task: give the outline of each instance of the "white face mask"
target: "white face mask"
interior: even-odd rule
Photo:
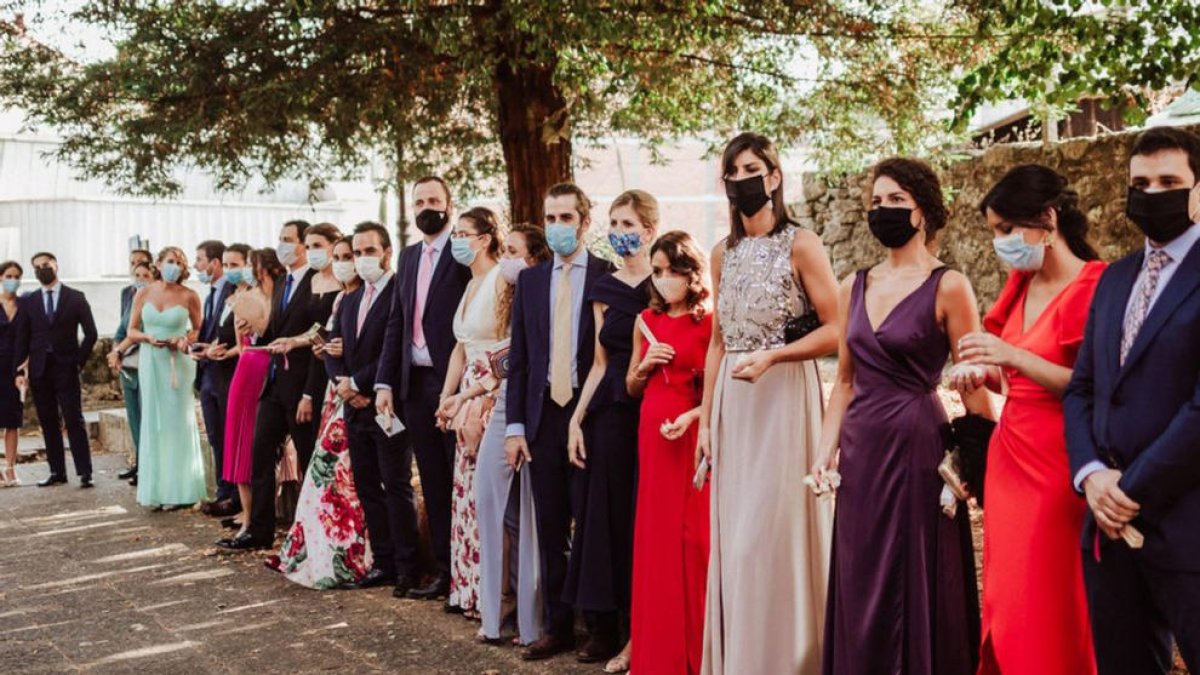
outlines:
[[[324,249],[314,249],[308,252],[307,262],[309,267],[317,272],[322,271],[329,266],[331,259],[328,251]]]
[[[297,262],[298,258],[297,250],[298,246],[296,244],[288,242],[280,242],[276,248],[277,257],[282,265],[289,268]]]
[[[362,279],[368,283],[374,283],[380,279],[383,275],[384,271],[381,265],[381,258],[373,256],[362,256],[355,259],[355,267],[358,274]]]
[[[670,305],[683,301],[686,297],[688,286],[686,281],[677,277],[661,277],[653,276],[652,282],[658,292],[666,303]]]
[[[336,261],[332,263],[334,277],[341,283],[348,283],[357,277],[356,264],[354,261]]]
[[[501,258],[498,263],[500,269],[500,273],[507,282],[511,285],[515,285],[521,271],[526,270],[529,266],[527,262],[524,258],[515,257],[517,258]]]

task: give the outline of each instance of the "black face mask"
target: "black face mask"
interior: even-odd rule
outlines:
[[[771,197],[766,193],[764,176],[759,175],[737,181],[726,179],[725,184],[726,193],[729,200],[743,216],[750,217],[756,214],[767,204],[771,201]]]
[[[889,208],[879,207],[868,212],[868,221],[869,229],[881,244],[888,248],[899,248],[908,243],[917,234],[917,229],[912,226],[911,221],[913,209],[905,208]]]
[[[426,209],[417,214],[416,219],[416,225],[422,232],[428,235],[433,235],[441,232],[448,221],[448,212],[444,211],[438,211],[431,209]]]
[[[53,268],[46,266],[48,267],[40,267],[35,270],[35,275],[39,282],[44,285],[50,285],[54,283],[56,279],[56,272]]]
[[[1193,221],[1189,214],[1189,197],[1194,188],[1170,190],[1156,193],[1148,193],[1130,186],[1127,193],[1126,216],[1152,241],[1162,244],[1168,243],[1177,238],[1193,225]]]

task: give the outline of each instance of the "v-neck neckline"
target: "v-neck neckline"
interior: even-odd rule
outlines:
[[[1072,286],[1084,272],[1082,267],[1079,273],[1054,294],[1047,302],[1036,319],[1026,329],[1026,309],[1030,290],[1033,280],[1033,274],[1029,278],[1023,292],[1017,311],[1018,324],[1019,328],[1016,337],[1017,341],[1023,339],[1034,331],[1043,319],[1060,300],[1065,294],[1066,290]]]
[[[877,327],[873,325],[866,305],[867,301],[866,294],[868,289],[869,271],[865,272],[863,276],[861,300],[862,313],[869,327],[874,335],[878,336],[892,317],[896,314],[897,310],[920,292],[934,277],[937,272],[946,266],[942,265],[933,269],[924,281],[898,301],[882,320]]]

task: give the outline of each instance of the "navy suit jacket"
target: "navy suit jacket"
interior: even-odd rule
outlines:
[[[551,348],[550,303],[550,286],[554,260],[526,269],[519,275],[512,308],[512,335],[509,360],[510,369],[506,402],[506,423],[511,424],[524,424],[527,440],[532,441],[537,436],[548,380]],[[580,315],[577,352],[577,375],[581,386],[593,363],[595,340],[595,322],[588,298],[596,281],[613,270],[611,263],[589,252],[583,296],[585,300]]]
[[[1200,244],[1195,245],[1158,297],[1138,334],[1123,366],[1118,363],[1125,310],[1143,261],[1144,249],[1109,265],[1098,283],[1071,383],[1064,394],[1066,437],[1073,478],[1088,462],[1097,461],[1123,472],[1119,487],[1143,508],[1134,523],[1145,536],[1145,546],[1138,553],[1146,564],[1165,569],[1200,572]],[[1097,528],[1089,511],[1083,538],[1084,547],[1090,550]]]
[[[42,377],[48,359],[53,359],[58,365],[80,369],[86,362],[97,340],[97,331],[89,304],[83,292],[60,284],[60,292],[53,321],[47,317],[42,289],[25,294],[20,301],[20,314],[22,318],[19,322],[16,341],[15,363],[20,364],[28,356],[30,378]],[[83,341],[77,337],[81,328],[83,333]]]
[[[313,323],[311,308],[312,300],[311,279],[317,273],[310,268],[306,272],[297,286],[293,288],[286,309],[282,305],[286,280],[283,276],[275,282],[270,319],[267,330],[259,344],[268,344],[276,338],[300,335],[308,331]],[[309,371],[313,357],[310,348],[293,349],[288,355],[273,354],[271,358],[275,376],[273,385],[283,403],[293,409],[306,391]],[[264,395],[272,384],[268,382],[264,389]],[[313,404],[318,406],[322,403],[318,401]]]
[[[335,313],[329,340],[341,338],[343,342],[343,353],[340,358],[326,357],[324,363],[330,379],[347,376],[352,378],[358,391],[369,398],[374,398],[374,389],[380,356],[382,352],[397,282],[395,275],[380,292],[368,311],[360,334],[356,329],[360,308],[365,296],[366,287],[362,286],[342,299]],[[356,412],[352,407],[346,407],[347,413]],[[374,415],[374,407],[364,409]]]
[[[412,331],[420,257],[423,244],[407,246],[401,253],[398,272],[393,282],[397,287],[393,295],[376,381],[393,389],[395,400],[407,400],[412,367]],[[471,276],[469,268],[456,262],[448,250],[443,250],[433,271],[422,324],[433,367],[440,381],[444,381],[450,357],[457,342],[453,330],[454,315]]]
[[[217,341],[223,309],[227,299],[231,296],[235,289],[234,285],[227,282],[222,284],[220,292],[213,301],[212,314],[207,322],[203,322],[198,335],[198,342],[211,343]],[[209,366],[218,363],[203,360],[198,363],[198,371],[195,386],[199,387]],[[206,291],[201,298],[202,311],[210,291]]]

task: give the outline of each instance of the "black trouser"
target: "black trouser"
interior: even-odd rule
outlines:
[[[52,475],[66,477],[65,457],[61,424],[65,422],[76,474],[81,477],[90,477],[92,473],[89,441],[82,411],[81,388],[78,368],[58,362],[48,355],[42,374],[31,379],[32,393],[46,447],[47,460]]]
[[[399,403],[402,419],[407,428],[417,464],[429,527],[431,543],[439,574],[448,578],[450,567],[450,539],[455,442],[454,434],[441,431],[436,426],[435,415],[443,382],[432,367],[412,367],[408,397]]]
[[[283,402],[276,387],[269,383],[259,402],[256,418],[252,451],[252,502],[248,532],[256,541],[268,543],[273,540],[275,525],[276,467],[280,449],[286,438],[290,435],[297,452],[300,475],[304,476],[314,445],[314,426],[311,422],[297,423],[296,418],[297,401]]]
[[[1099,675],[1166,674],[1172,671],[1172,634],[1188,667],[1193,673],[1200,669],[1200,573],[1162,570],[1151,567],[1122,542],[1104,546],[1099,563],[1091,551],[1084,551],[1084,572]]]
[[[200,403],[206,431],[213,457],[213,463],[217,486],[216,501],[230,499],[237,501],[236,488],[223,479],[223,446],[228,393],[228,387],[222,387],[221,379],[216,371],[216,364],[208,364],[200,379]]]
[[[356,491],[364,513],[375,568],[402,578],[412,576],[417,558],[419,533],[412,481],[412,452],[405,432],[388,437],[374,421],[374,406],[359,410],[347,405],[346,410],[349,450]]]
[[[536,517],[542,581],[546,608],[546,632],[561,638],[570,638],[573,634],[574,615],[572,605],[563,596],[567,572],[570,547],[571,504],[570,493],[570,466],[567,454],[569,421],[574,411],[577,400],[578,390],[565,408],[552,401],[548,388],[544,396],[540,424],[535,438],[527,438],[532,460],[524,469],[527,473],[525,477],[531,480]]]

